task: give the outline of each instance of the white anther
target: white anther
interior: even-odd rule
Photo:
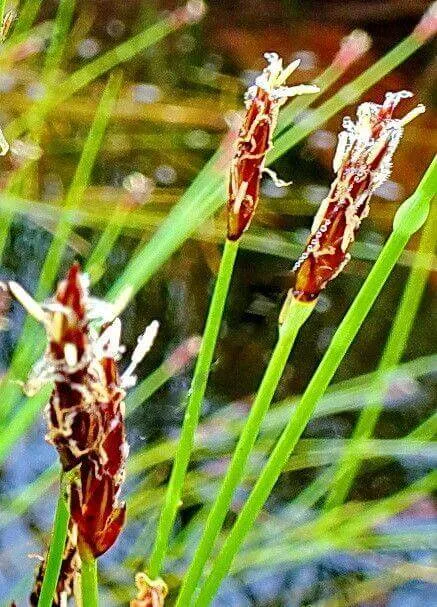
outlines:
[[[14,281],[10,281],[8,284],[10,290],[12,294],[21,304],[27,311],[30,314],[37,320],[42,323],[45,324],[47,320],[47,316],[43,309],[30,295],[23,287]]]
[[[78,352],[76,347],[75,344],[71,343],[66,343],[64,346],[64,356],[67,366],[72,368],[76,366],[78,362]]]
[[[121,385],[126,388],[135,385],[137,379],[134,373],[137,366],[143,359],[150,350],[153,344],[159,329],[159,322],[155,320],[145,329],[143,334],[138,339],[137,345],[132,354],[131,361],[121,378]]]
[[[279,178],[278,177],[275,171],[271,170],[270,168],[264,167],[262,171],[264,173],[268,175],[271,179],[276,187],[280,188],[281,187],[286,187],[292,184],[293,182],[291,181],[287,182]]]

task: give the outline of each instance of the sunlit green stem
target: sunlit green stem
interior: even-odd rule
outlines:
[[[40,596],[38,603],[38,607],[52,607],[54,595],[62,563],[63,556],[67,535],[69,518],[69,514],[64,495],[64,483],[61,477],[59,500],[57,505],[53,527],[53,531],[47,560],[47,564],[42,585]]]
[[[289,457],[312,415],[318,401],[325,391],[372,306],[412,234],[422,227],[428,215],[430,202],[436,191],[437,181],[437,156],[436,156],[414,194],[401,205],[395,217],[393,231],[370,273],[335,334],[321,362],[303,395],[299,404],[283,432],[227,538],[215,560],[211,571],[200,592],[196,607],[207,607],[211,602],[241,545],[263,507]]]
[[[437,236],[436,226],[437,212],[437,204],[434,204],[422,233],[416,256],[416,260],[408,279],[377,370],[383,372],[396,366],[403,354],[425,289],[430,271],[429,264],[433,254]],[[326,500],[325,507],[330,508],[338,505],[346,499],[358,471],[360,463],[359,451],[358,447],[360,441],[371,437],[384,406],[381,400],[385,385],[384,381],[376,380],[375,385],[370,387],[371,392],[379,391],[380,397],[375,401],[375,396],[361,412],[353,433],[350,448],[346,449],[336,468],[333,484]]]
[[[95,246],[93,248],[85,266],[85,270],[88,274],[92,283],[97,282],[101,276],[104,270],[104,265],[124,227],[125,223],[129,216],[130,210],[127,205],[119,204],[114,211],[110,220],[107,224]]]
[[[56,87],[56,94],[46,98],[43,110],[45,115],[53,110],[55,106],[66,100],[91,82],[122,63],[126,62],[145,49],[159,41],[175,29],[176,23],[169,18],[165,18],[151,26],[144,31],[103,54],[69,76]],[[32,107],[26,114],[11,122],[5,131],[6,136],[10,138],[17,138],[27,129],[29,124],[34,120],[35,116],[41,108]]]
[[[267,412],[278,385],[292,348],[299,331],[302,326],[314,309],[314,304],[302,303],[296,300],[292,300],[283,324],[280,329],[277,343],[273,352],[248,418],[236,447],[233,457],[214,503],[208,516],[202,536],[182,585],[176,604],[181,607],[189,605],[197,584],[200,578],[206,562],[211,553],[230,506],[233,494],[243,477],[248,458],[257,438],[263,420]]]
[[[98,597],[98,586],[97,565],[97,561],[90,553],[85,556],[81,555],[82,564],[81,567],[81,595],[83,599],[84,607],[98,607],[99,602]]]
[[[7,0],[0,0],[0,25],[3,21],[4,15],[5,15],[5,11]]]
[[[210,306],[200,349],[188,398],[182,429],[163,508],[160,518],[155,542],[150,561],[149,573],[152,578],[156,578],[161,571],[168,545],[169,538],[180,503],[183,485],[194,441],[194,435],[196,430],[212,362],[227,296],[238,249],[238,241],[234,242],[226,240],[218,274]]]
[[[41,80],[45,88],[45,97],[40,101],[35,102],[36,108],[33,121],[29,125],[32,141],[38,143],[40,138],[42,126],[44,121],[43,112],[39,111],[46,96],[50,95],[55,82],[53,76],[61,61],[75,6],[75,0],[61,0],[57,11],[50,42],[45,55],[44,62],[41,72]],[[12,175],[8,181],[5,190],[14,193],[20,192],[24,181],[30,182],[29,173],[34,165],[35,161],[28,161],[16,171]],[[2,258],[6,245],[10,228],[14,217],[14,211],[3,211],[0,224],[0,258]],[[33,22],[35,16],[29,15],[30,20],[29,27]],[[39,3],[35,1],[33,5],[38,7]],[[19,19],[17,26],[21,23]]]

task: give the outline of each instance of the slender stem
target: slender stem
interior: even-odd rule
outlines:
[[[393,224],[393,231],[371,271],[335,334],[321,362],[304,393],[298,406],[290,419],[228,536],[215,560],[211,571],[200,592],[195,607],[207,607],[210,603],[227,573],[236,554],[264,505],[309,420],[319,400],[324,393],[392,270],[412,234],[422,226],[428,215],[430,202],[436,191],[437,173],[437,155],[424,175],[415,193],[398,208]]]
[[[98,595],[97,560],[92,555],[88,554],[86,557],[81,554],[82,565],[81,568],[81,593],[86,607],[98,607],[99,602]]]
[[[314,304],[303,303],[292,299],[283,325],[280,330],[278,340],[270,360],[248,418],[242,432],[230,464],[215,501],[208,516],[202,536],[182,585],[176,605],[182,607],[189,605],[207,560],[210,555],[229,509],[234,491],[242,480],[248,458],[258,435],[263,420],[267,412],[276,390],[294,343],[300,329],[311,313],[314,308]]]
[[[47,563],[38,603],[38,607],[52,607],[53,599],[56,588],[61,567],[67,534],[69,518],[69,513],[63,493],[63,480],[61,475],[60,490],[53,526],[52,537],[48,554]]]
[[[185,475],[187,470],[194,441],[194,435],[196,430],[211,366],[228,291],[238,249],[238,241],[234,242],[226,240],[218,274],[210,306],[189,395],[179,443],[174,462],[164,504],[158,525],[157,533],[150,561],[149,573],[152,578],[156,578],[159,574],[162,567],[167,549],[169,538],[180,502]]]
[[[41,6],[43,0],[26,0],[20,8],[18,15],[17,21],[14,28],[13,36],[14,40],[19,34],[26,33],[32,26],[37,16]]]
[[[433,204],[432,210],[423,230],[416,256],[416,260],[408,279],[380,361],[378,367],[378,371],[384,372],[396,366],[403,354],[425,289],[430,271],[429,265],[424,262],[425,258],[430,258],[434,251],[437,235],[435,229],[435,223],[437,215],[437,204]],[[360,466],[360,452],[358,448],[360,441],[371,437],[383,408],[383,404],[381,400],[386,382],[378,375],[373,386],[368,387],[371,393],[377,392],[378,398],[376,402],[374,398],[362,409],[353,433],[349,448],[344,453],[336,467],[333,482],[325,503],[325,508],[331,508],[340,504],[346,499]]]

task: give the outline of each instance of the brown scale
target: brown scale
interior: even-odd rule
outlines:
[[[124,391],[121,387],[116,361],[108,356],[98,361],[92,351],[86,305],[87,294],[82,285],[79,267],[76,263],[68,273],[65,281],[61,282],[54,301],[62,307],[53,312],[49,349],[49,357],[61,362],[48,410],[49,431],[48,439],[58,450],[65,472],[78,466],[77,476],[71,485],[70,500],[71,515],[78,528],[80,551],[91,552],[95,558],[107,551],[117,539],[125,521],[125,504],[119,504],[117,498],[124,475],[125,460],[128,450],[126,440],[124,418]],[[73,344],[77,352],[77,365],[69,366],[65,351],[66,344]]]
[[[114,482],[114,477],[103,468],[99,469],[97,463],[90,457],[80,464],[80,479],[75,481],[71,486],[70,505],[71,515],[78,527],[79,537],[79,546],[82,556],[90,553],[95,557],[102,555],[112,546],[117,539],[124,525],[126,508],[125,503],[119,503],[117,498],[121,484]]]
[[[92,397],[87,403],[83,392],[92,395],[93,386],[98,379],[90,370],[89,350],[90,346],[89,330],[86,315],[86,294],[81,283],[79,266],[75,263],[69,271],[65,280],[60,283],[54,300],[69,313],[53,312],[53,329],[49,344],[49,356],[56,361],[64,361],[66,344],[72,344],[76,349],[79,369],[72,371],[67,364],[61,364],[57,373],[60,377],[50,398],[48,410],[48,418],[49,428],[48,439],[58,451],[64,471],[68,471],[77,466],[93,445],[98,441],[101,430],[101,417],[98,404]],[[64,428],[71,423],[71,431],[66,433]]]
[[[272,100],[267,92],[258,86],[256,95],[248,110],[243,124],[239,132],[236,144],[236,151],[233,158],[230,177],[228,201],[227,205],[228,213],[228,239],[237,241],[249,226],[258,204],[260,185],[265,156],[269,149],[274,122],[274,115],[275,108],[278,104],[278,100]],[[240,201],[239,207],[236,213],[235,205],[236,201]]]
[[[94,557],[98,557],[109,549],[117,539],[124,524],[126,507],[124,503],[119,503],[117,498],[124,475],[125,460],[127,453],[124,419],[124,391],[119,388],[119,379],[115,361],[107,357],[101,362],[105,375],[108,400],[101,404],[104,423],[100,453],[91,454],[81,462],[79,478],[71,485],[70,507],[72,517],[78,526],[80,549],[90,551]]]

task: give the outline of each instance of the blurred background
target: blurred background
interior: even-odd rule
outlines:
[[[95,295],[102,298],[138,248],[146,243],[235,123],[245,89],[264,66],[263,52],[275,50],[288,61],[302,59],[292,81],[309,83],[330,66],[345,37],[358,28],[368,33],[372,44],[316,103],[326,99],[376,61],[411,32],[430,3],[423,0],[322,0],[209,0],[203,18],[181,27],[121,65],[124,80],[88,185],[73,213],[73,222],[59,276],[74,259],[89,259],[109,219],[114,218],[114,241],[107,258],[89,266]],[[294,525],[312,515],[292,508],[293,501],[325,468],[322,452],[332,453],[350,436],[370,382],[352,380],[376,370],[418,242],[415,237],[388,281],[335,378],[329,412],[313,418],[297,448],[303,462],[282,475],[270,499],[261,528],[257,528],[216,600],[215,606],[297,607],[306,605],[421,606],[437,604],[435,557],[436,539],[436,507],[431,495],[424,495],[410,507],[369,530],[370,538],[383,534],[381,543],[354,539],[342,550],[314,550],[307,556],[299,555],[299,541],[286,540]],[[196,450],[169,565],[170,585],[176,587],[202,528],[202,506],[213,498],[234,442],[239,420],[243,419],[261,378],[276,337],[276,319],[290,279],[290,270],[305,242],[312,219],[333,178],[332,160],[343,115],[355,115],[355,102],[317,129],[274,164],[279,176],[294,185],[278,189],[268,176],[263,181],[260,208],[239,255],[207,393],[200,435],[201,448]],[[189,386],[197,337],[202,331],[224,234],[224,212],[220,211],[205,223],[158,269],[123,314],[123,340],[130,353],[146,323],[158,318],[161,327],[156,344],[140,368],[139,378],[146,377],[177,351],[165,368],[169,379],[129,416],[129,440],[132,452],[145,455],[136,461],[126,484],[133,511],[125,534],[101,563],[104,607],[126,604],[133,595],[133,571],[146,562],[169,470],[169,456],[183,418],[182,400]],[[11,151],[0,160],[0,181],[4,189],[29,161],[0,212],[0,222],[11,220],[4,238],[0,279],[14,279],[34,294],[42,266],[107,77],[106,73],[57,105],[39,127],[38,137],[19,134],[10,141]],[[291,399],[303,391],[386,238],[398,205],[414,190],[436,150],[435,45],[428,43],[359,99],[382,102],[385,92],[408,88],[428,110],[406,129],[390,180],[378,191],[347,270],[323,293],[311,322],[304,327],[274,400]],[[54,450],[44,442],[45,422],[40,416],[5,454],[0,472],[0,605],[25,605],[36,561],[31,555],[45,553],[57,494]],[[435,404],[435,318],[436,258],[430,256],[427,285],[401,364],[382,395],[384,409],[374,436],[390,443],[407,435],[431,415]],[[177,3],[153,0],[78,0],[56,77],[61,80],[174,11]],[[42,64],[58,2],[45,0],[36,13],[34,25],[20,42],[12,32],[0,53],[0,123],[8,139],[8,126],[45,96]],[[404,488],[435,465],[436,453],[430,440],[420,449],[367,459],[349,495],[354,502],[382,499]],[[0,305],[9,322],[0,333],[0,372],[6,374],[25,318],[22,306],[2,298]],[[280,421],[261,441],[247,481],[236,497],[234,507],[237,511],[281,427]],[[281,558],[266,557],[271,546],[282,546]]]

